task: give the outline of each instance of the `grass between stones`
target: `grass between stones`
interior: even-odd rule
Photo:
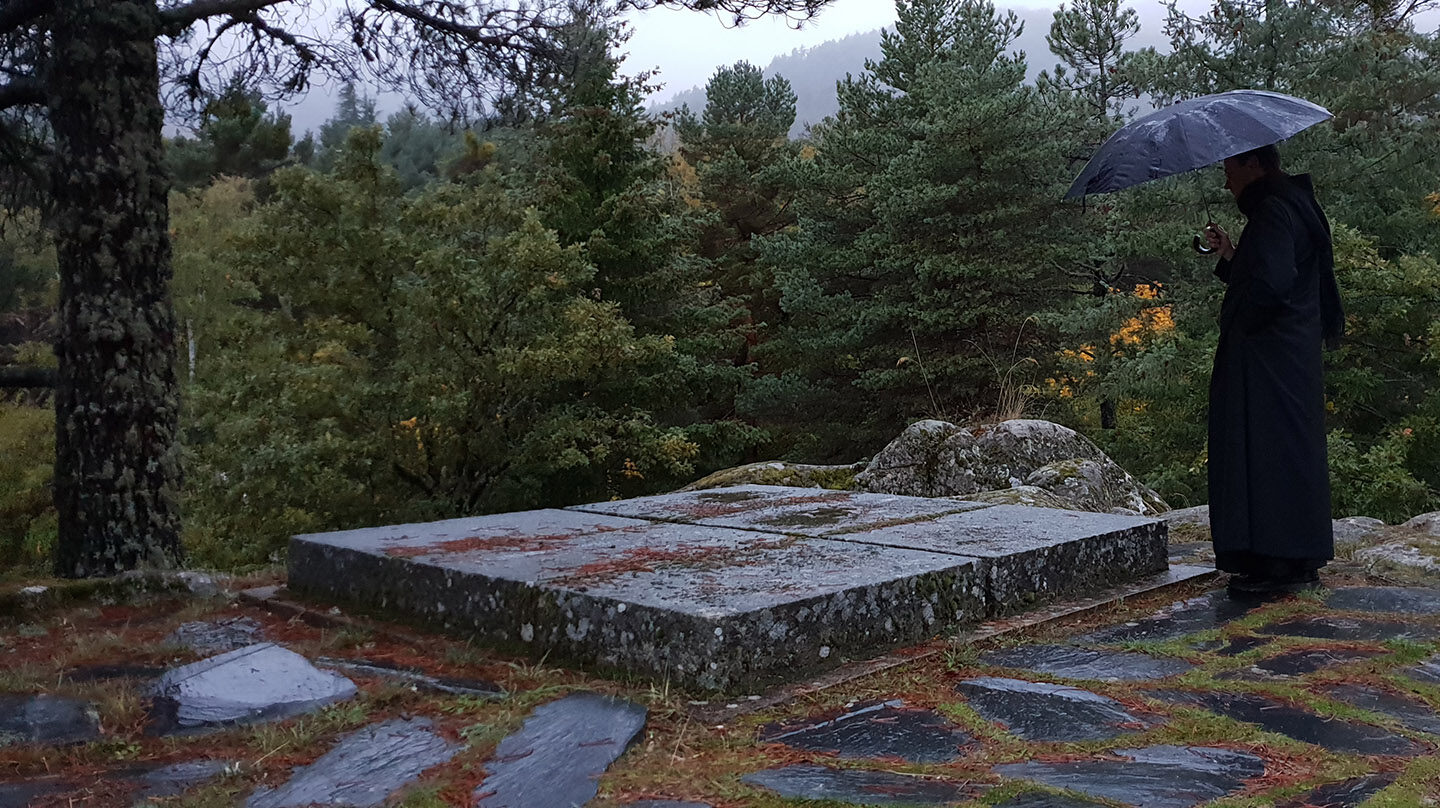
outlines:
[[[15,745],[0,748],[0,781],[60,773],[95,783],[118,766],[208,758],[238,761],[240,769],[165,805],[186,808],[233,806],[257,786],[282,784],[294,768],[315,761],[347,733],[376,721],[407,715],[429,716],[439,733],[464,746],[463,751],[396,798],[402,808],[467,805],[499,740],[519,728],[534,707],[576,690],[591,690],[637,701],[651,710],[646,732],[602,779],[596,808],[614,808],[639,798],[695,799],[722,808],[778,808],[797,804],[740,780],[752,771],[803,762],[990,786],[974,806],[993,805],[1024,791],[1058,791],[1002,780],[991,773],[992,766],[1028,759],[1065,760],[1105,756],[1117,749],[1163,744],[1221,746],[1262,756],[1269,769],[1243,792],[1212,804],[1218,808],[1260,808],[1328,783],[1387,768],[1402,772],[1397,782],[1365,805],[1369,808],[1414,808],[1440,796],[1440,760],[1373,759],[1334,753],[1200,709],[1161,702],[1150,694],[1156,689],[1215,689],[1257,693],[1337,719],[1371,723],[1432,744],[1436,740],[1404,729],[1393,719],[1327,698],[1322,687],[1338,682],[1386,686],[1440,709],[1440,688],[1403,677],[1397,671],[1431,655],[1436,644],[1401,641],[1367,645],[1390,651],[1383,656],[1288,680],[1228,681],[1215,678],[1288,649],[1352,647],[1356,645],[1285,636],[1230,658],[1199,650],[1192,643],[1234,637],[1273,621],[1325,611],[1319,597],[1295,598],[1267,605],[1224,627],[1161,642],[1124,644],[1124,650],[1189,659],[1201,667],[1171,680],[1132,683],[1065,680],[982,663],[983,651],[1029,642],[1060,642],[1096,627],[1134,620],[1200,592],[1195,588],[1128,599],[1095,612],[972,644],[951,646],[943,653],[796,699],[780,707],[714,726],[697,723],[688,708],[700,696],[630,678],[608,679],[500,654],[461,640],[422,633],[411,643],[366,628],[319,628],[250,607],[153,592],[125,602],[68,601],[0,623],[0,692],[46,692],[93,700],[101,717],[102,740],[60,750]],[[200,738],[151,738],[144,735],[145,699],[135,681],[75,682],[65,673],[78,665],[137,664],[173,667],[202,657],[162,642],[182,621],[243,616],[259,621],[266,637],[309,657],[348,656],[422,668],[432,674],[495,681],[509,696],[501,700],[431,694],[376,678],[356,676],[361,698],[280,723],[234,728]],[[943,714],[975,739],[956,762],[912,765],[899,760],[847,759],[756,741],[761,726],[774,721],[794,720],[859,701],[896,699]],[[1072,684],[1114,699],[1135,713],[1157,720],[1157,726],[1110,740],[1075,743],[1026,743],[976,714],[954,687],[965,679],[989,674]],[[96,808],[129,805],[125,794],[94,787],[74,804]],[[807,802],[817,808],[845,803]]]

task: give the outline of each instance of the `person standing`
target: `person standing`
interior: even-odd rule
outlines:
[[[1278,149],[1267,146],[1224,160],[1226,185],[1247,221],[1237,246],[1217,224],[1206,228],[1206,241],[1221,255],[1215,273],[1226,285],[1209,398],[1208,471],[1211,527],[1218,569],[1232,573],[1230,589],[1250,593],[1292,592],[1318,583],[1318,572],[1334,555],[1331,507],[1324,415],[1322,344],[1335,348],[1343,330],[1343,312],[1334,275],[1330,228],[1307,175],[1290,175],[1281,170]]]

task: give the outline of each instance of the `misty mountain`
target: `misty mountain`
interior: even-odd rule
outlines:
[[[797,97],[797,120],[790,133],[792,138],[801,136],[808,125],[818,122],[838,111],[836,84],[848,74],[857,75],[864,70],[865,61],[880,59],[881,28],[826,42],[810,48],[803,48],[775,58],[763,70],[767,78],[780,74],[790,82]],[[1048,9],[1013,9],[1023,24],[1022,34],[1012,44],[1012,50],[1023,53],[1027,63],[1027,76],[1032,82],[1043,70],[1052,70],[1058,59],[1050,52],[1046,39],[1053,17],[1053,11]],[[1129,48],[1138,49],[1151,46],[1166,51],[1168,42],[1162,34],[1162,10],[1139,8],[1141,32],[1128,43]],[[677,110],[685,104],[698,113],[706,104],[704,85],[682,91],[666,102],[651,107],[650,111],[655,114]]]

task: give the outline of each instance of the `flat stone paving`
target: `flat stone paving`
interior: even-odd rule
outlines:
[[[548,510],[299,536],[291,540],[288,587],[303,595],[426,620],[502,647],[557,661],[635,673],[696,689],[734,691],[793,681],[851,658],[871,658],[891,647],[927,640],[949,627],[1166,570],[1166,533],[1162,522],[1139,518],[910,497],[769,486],[742,486]]]
[[[581,674],[488,667],[497,687],[410,693],[378,680],[421,675],[426,658],[406,655],[407,664],[383,662],[388,644],[357,648],[349,661],[321,656],[339,650],[311,636],[309,646],[263,646],[171,666],[161,682],[192,681],[204,671],[226,671],[212,683],[220,696],[239,678],[257,679],[273,706],[236,691],[245,720],[297,707],[288,680],[337,679],[310,666],[344,663],[361,687],[329,714],[295,716],[293,726],[229,729],[227,735],[153,739],[106,719],[99,741],[66,748],[61,729],[74,710],[41,710],[0,749],[7,766],[28,765],[21,776],[0,774],[0,806],[52,805],[55,798],[107,796],[119,807],[150,796],[190,803],[277,808],[321,802],[367,805],[439,802],[488,808],[803,806],[820,799],[827,805],[941,805],[959,808],[1199,808],[1216,804],[1294,808],[1359,808],[1374,796],[1390,807],[1440,803],[1433,762],[1440,743],[1440,688],[1424,677],[1440,669],[1440,640],[1334,639],[1256,633],[1266,627],[1302,621],[1328,625],[1359,616],[1422,627],[1440,626],[1425,597],[1340,591],[1239,605],[1219,591],[1109,619],[1104,613],[1041,626],[994,651],[936,656],[713,727],[684,716],[683,699],[644,684],[586,681]],[[71,698],[94,686],[113,699],[125,687],[137,697],[159,686],[140,677],[118,677],[74,691],[61,688],[44,698]],[[119,742],[163,754],[145,762],[114,762]],[[294,644],[301,631],[277,618],[266,624],[267,637]],[[277,742],[313,733],[311,746],[265,757]],[[1234,682],[1227,675],[1264,667],[1270,675]],[[1355,609],[1378,598],[1397,611]],[[323,711],[335,691],[305,704]],[[54,671],[71,670],[71,661],[57,658]],[[75,771],[63,770],[69,759],[87,762]],[[1184,663],[1175,675],[1163,662]]]

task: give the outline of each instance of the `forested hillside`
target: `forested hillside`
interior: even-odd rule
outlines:
[[[904,0],[896,27],[779,59],[767,72],[743,63],[723,67],[674,121],[674,148],[654,149],[661,121],[644,107],[649,77],[625,77],[616,65],[623,34],[612,18],[577,16],[555,34],[568,57],[493,100],[486,119],[467,128],[424,106],[380,120],[362,92],[347,91],[322,132],[299,137],[256,85],[265,75],[241,75],[214,92],[192,132],[166,142],[177,342],[186,548],[198,563],[242,568],[278,557],[291,533],[547,506],[664,491],[719,468],[757,460],[856,461],[921,417],[976,422],[1028,414],[1074,425],[1176,506],[1205,503],[1205,400],[1222,288],[1189,242],[1210,216],[1238,234],[1242,223],[1216,169],[1074,204],[1060,198],[1086,159],[1142,96],[1161,103],[1241,86],[1293,93],[1329,107],[1336,117],[1281,146],[1290,170],[1311,173],[1334,226],[1337,272],[1348,317],[1345,346],[1325,358],[1335,511],[1393,519],[1440,508],[1440,35],[1415,27],[1412,6],[1219,1],[1199,18],[1172,11],[1164,49],[1146,48],[1134,13],[1113,0],[1079,0],[1060,16],[1006,13],[983,0]],[[44,383],[3,391],[0,414],[0,560],[43,564],[56,538],[50,491],[56,427]],[[53,367],[58,278],[52,219],[17,200],[0,245],[0,366]],[[828,117],[818,89],[846,70]]]

